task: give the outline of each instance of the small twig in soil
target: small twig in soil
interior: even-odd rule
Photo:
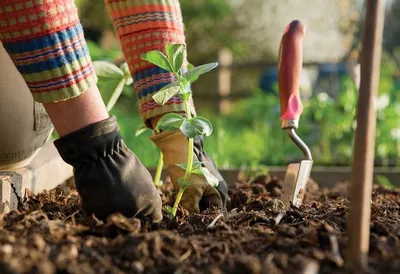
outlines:
[[[75,220],[75,218],[74,218],[76,214],[80,212],[80,210],[78,210],[76,211],[70,215],[65,218],[64,218],[63,222],[64,222],[71,218],[72,224],[75,225],[76,225]]]
[[[196,253],[196,259],[200,259],[201,251],[200,253],[199,248],[197,244],[192,241],[190,241],[190,244],[195,251]]]
[[[344,265],[344,261],[340,253],[339,248],[338,241],[336,236],[332,234],[329,234],[329,240],[331,247],[331,251],[334,258],[333,258],[337,266],[341,267]]]
[[[230,218],[231,217],[232,217],[238,214],[237,210],[239,209],[237,208],[232,209],[228,214]]]
[[[314,260],[310,260],[306,262],[306,264],[303,269],[303,274],[318,274],[319,272],[320,267],[318,263]]]
[[[181,264],[183,261],[184,261],[191,255],[192,251],[189,249],[178,259]]]
[[[274,221],[275,219],[275,225],[278,225],[281,221],[283,218],[285,214],[280,213],[275,217]]]
[[[207,229],[209,229],[213,227],[220,218],[224,217],[225,216],[221,213],[219,214],[218,214],[214,220],[207,226]]]

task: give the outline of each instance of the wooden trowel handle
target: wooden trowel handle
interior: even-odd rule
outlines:
[[[286,121],[294,121],[298,120],[303,110],[303,107],[301,102],[299,93],[300,77],[302,68],[303,50],[303,46],[302,44],[306,29],[305,25],[296,19],[288,25],[285,30],[281,41],[278,64],[278,83],[280,102],[281,116],[281,120]]]

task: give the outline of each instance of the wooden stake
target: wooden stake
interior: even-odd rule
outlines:
[[[354,152],[352,180],[350,193],[351,205],[348,223],[349,248],[347,256],[346,266],[351,270],[358,271],[367,267],[368,261],[369,240],[370,230],[371,198],[373,178],[375,138],[376,122],[375,98],[378,90],[381,58],[383,25],[384,17],[384,0],[368,0],[363,35],[361,62],[361,79],[358,104],[357,117],[357,126],[355,140],[355,148]]]
[[[226,48],[222,48],[219,53],[218,63],[219,61],[218,85],[219,101],[218,106],[219,112],[223,114],[227,114],[230,110],[231,104],[229,98],[231,91],[231,66],[233,62],[233,58],[231,50]]]

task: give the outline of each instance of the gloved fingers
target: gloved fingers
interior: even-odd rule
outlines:
[[[200,213],[200,209],[199,205],[203,195],[203,188],[199,187],[200,186],[194,184],[188,187],[187,187],[182,197],[180,204],[183,208],[187,209],[190,213]]]
[[[138,198],[136,202],[137,204],[136,208],[137,207],[136,211],[138,216],[149,216],[153,223],[157,223],[161,221],[163,217],[162,212],[162,200],[158,192],[154,186],[155,185],[151,185],[150,191],[147,193]],[[152,182],[148,182],[149,184],[153,184]],[[141,209],[141,206],[145,206],[143,207]]]
[[[162,221],[163,217],[161,207],[155,207],[152,212],[150,216],[151,219],[153,223],[158,223]]]
[[[220,195],[222,202],[222,207],[225,208],[226,208],[227,201],[228,197],[228,186],[225,180],[221,180],[223,181],[219,181],[219,183],[216,189]]]
[[[199,205],[201,211],[206,209],[215,207],[222,208],[223,204],[220,193],[215,188],[210,185],[209,184],[204,192],[204,193]]]

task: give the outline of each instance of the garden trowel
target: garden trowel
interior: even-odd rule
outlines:
[[[281,41],[278,65],[278,84],[280,101],[281,117],[281,128],[287,131],[288,135],[292,140],[304,153],[305,159],[298,163],[289,164],[287,170],[284,181],[282,200],[286,208],[290,208],[290,202],[297,206],[301,205],[305,192],[307,183],[313,163],[310,151],[306,144],[299,138],[295,131],[299,125],[299,119],[303,109],[299,94],[300,78],[302,67],[302,63],[303,47],[302,43],[306,28],[304,24],[297,20],[290,23],[285,30]]]

